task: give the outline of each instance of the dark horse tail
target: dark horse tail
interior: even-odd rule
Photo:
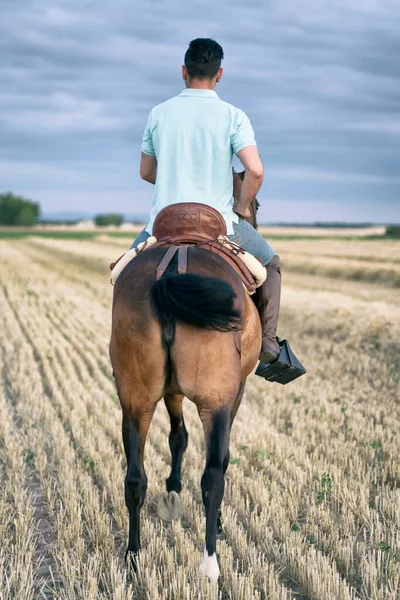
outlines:
[[[168,332],[169,343],[173,342],[175,322],[184,322],[202,328],[226,332],[240,330],[242,319],[240,312],[233,306],[236,295],[231,285],[225,281],[219,278],[186,273],[188,274],[171,275],[167,274],[162,278],[154,283],[151,289],[151,296],[152,304],[164,330],[164,335]]]

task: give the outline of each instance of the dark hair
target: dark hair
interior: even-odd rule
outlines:
[[[215,40],[208,38],[198,38],[191,41],[188,49],[185,54],[184,61],[188,74],[190,78],[207,79],[211,79],[215,77],[221,65],[221,62],[224,57],[223,49]]]

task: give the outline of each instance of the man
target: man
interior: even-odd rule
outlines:
[[[255,300],[262,322],[262,346],[259,360],[264,363],[272,362],[278,357],[280,349],[276,336],[280,299],[280,267],[279,258],[263,237],[244,219],[250,216],[250,205],[260,189],[263,178],[263,166],[260,159],[252,127],[248,117],[243,111],[219,99],[214,89],[224,73],[221,64],[223,57],[223,48],[212,39],[198,38],[191,42],[185,55],[182,76],[187,88],[177,96],[153,108],[149,116],[142,143],[140,174],[143,179],[155,185],[152,210],[149,223],[136,239],[133,248],[150,236],[155,217],[162,208],[176,202],[198,202],[212,206],[220,212],[226,221],[228,237],[247,251],[261,259],[268,272],[267,281],[257,290]],[[237,155],[246,170],[238,201],[233,204],[232,153]]]

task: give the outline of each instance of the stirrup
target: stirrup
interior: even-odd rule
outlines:
[[[276,382],[284,385],[306,373],[306,370],[297,358],[291,349],[288,341],[277,339],[281,349],[278,357],[271,363],[266,364],[260,362],[254,374],[264,377],[267,381]]]

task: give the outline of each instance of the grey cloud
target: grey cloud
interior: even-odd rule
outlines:
[[[1,52],[0,77],[0,187],[18,189],[18,181],[28,193],[59,185],[60,192],[66,186],[81,199],[84,190],[97,189],[100,185],[110,190],[127,189],[123,202],[128,202],[128,189],[150,198],[150,191],[137,176],[141,137],[149,109],[181,90],[180,67],[188,41],[200,35],[215,37],[225,49],[225,74],[217,93],[246,111],[253,122],[263,160],[275,175],[263,185],[264,199],[286,198],[304,203],[307,197],[325,202],[388,201],[394,205],[398,200],[400,88],[397,61],[400,49],[400,7],[395,1],[361,0],[333,0],[329,4],[311,0],[272,0],[244,5],[238,1],[219,4],[215,14],[215,3],[208,0],[188,4],[181,0],[156,4],[146,0],[135,6],[130,0],[109,3],[104,0],[55,0],[50,7],[37,0],[18,2],[3,0],[0,27]],[[135,207],[122,205],[120,209],[132,211]],[[20,178],[14,165],[20,161]]]

